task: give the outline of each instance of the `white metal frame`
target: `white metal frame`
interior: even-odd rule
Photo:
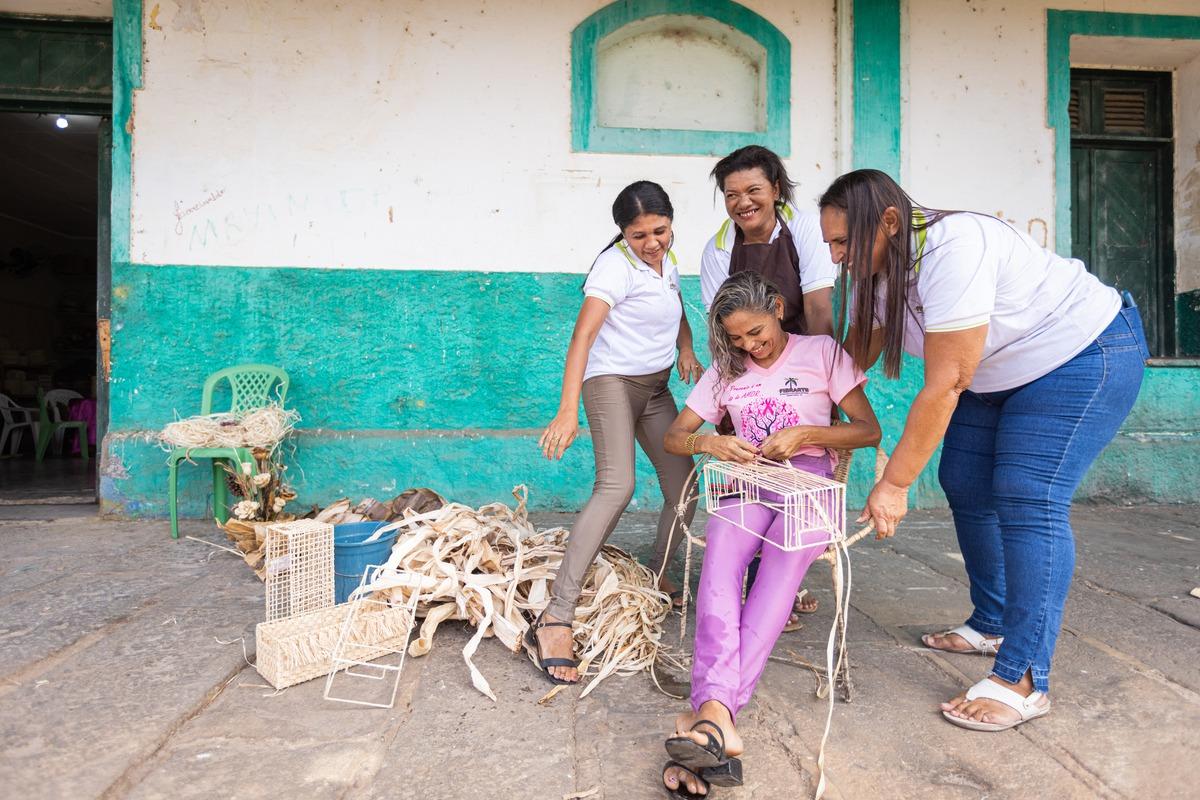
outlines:
[[[414,591],[407,607],[407,628],[402,645],[398,649],[368,642],[353,642],[353,633],[356,617],[363,612],[365,603],[392,608],[387,602],[370,597],[373,578],[385,568],[377,565],[368,565],[365,570],[359,586],[349,599],[350,609],[344,622],[332,656],[332,667],[326,678],[324,699],[377,708],[393,708],[414,625],[420,591]],[[333,695],[333,688],[338,672],[344,672],[347,677],[363,680],[384,680],[390,672],[394,676],[391,693],[387,703],[374,702]],[[376,664],[375,660],[396,654],[400,656],[398,664]]]
[[[702,469],[702,488],[707,514],[720,518],[786,552],[812,548],[824,549],[845,540],[846,518],[845,486],[836,480],[815,475],[786,464],[760,458],[753,462],[745,464],[710,459]],[[745,514],[748,505],[761,505],[779,512],[784,518],[782,543],[773,541],[746,524]]]

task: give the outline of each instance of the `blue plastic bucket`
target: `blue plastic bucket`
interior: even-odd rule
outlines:
[[[345,603],[352,592],[360,585],[365,569],[370,565],[379,565],[386,562],[399,531],[387,532],[374,542],[365,542],[376,530],[389,523],[370,521],[334,525],[334,549],[335,603]]]

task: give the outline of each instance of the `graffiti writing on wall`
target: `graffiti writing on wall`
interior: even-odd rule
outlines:
[[[351,220],[361,226],[374,219],[374,214],[378,211],[380,222],[393,215],[388,199],[391,193],[386,187],[361,188],[353,187],[323,192],[289,192],[273,199],[259,199],[243,204],[231,204],[229,198],[219,205],[212,205],[227,194],[224,189],[213,191],[206,199],[186,208],[177,202],[174,213],[176,221],[175,234],[182,237],[186,234],[188,251],[195,252],[210,248],[243,244],[267,234],[277,239],[282,230],[289,230],[292,247],[298,246],[306,234],[327,231],[332,227],[342,231]]]
[[[182,201],[175,201],[174,208],[174,215],[176,219],[175,230],[176,235],[182,236],[184,233],[184,219],[218,200],[226,193],[223,188],[211,192],[204,199],[199,201],[188,207],[184,207]]]
[[[1040,244],[1044,248],[1048,246],[1048,223],[1042,218],[1034,217],[1027,220],[1025,224],[1025,231],[1029,236]],[[1003,210],[999,210],[994,214],[998,218],[1005,221],[1019,230],[1021,226],[1016,219],[1007,218]]]

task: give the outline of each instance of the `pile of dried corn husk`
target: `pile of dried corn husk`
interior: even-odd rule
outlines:
[[[353,507],[347,497],[319,510],[315,507],[306,517],[336,525],[364,521],[395,521],[403,518],[407,510],[420,514],[440,508],[446,503],[445,499],[432,489],[424,488],[407,489],[389,501],[380,502],[368,497]]]
[[[341,499],[323,509],[314,508],[302,518],[312,518],[335,525],[369,520],[386,521],[390,522],[404,518],[406,514],[429,512],[445,504],[445,500],[437,492],[427,488],[410,488],[389,501],[381,503],[369,497],[352,508],[348,499]],[[219,526],[242,554],[243,558],[261,580],[265,580],[264,555],[266,527],[275,522],[286,522],[297,518],[288,514],[279,514],[271,522],[231,519]]]
[[[495,700],[495,694],[472,660],[481,639],[493,635],[514,653],[520,650],[526,629],[549,602],[549,587],[562,559],[567,530],[558,528],[537,532],[526,516],[527,489],[520,485],[513,492],[519,503],[516,510],[498,502],[475,509],[453,502],[433,511],[407,516],[388,562],[375,577],[370,588],[392,599],[393,604],[408,604],[415,590],[423,623],[408,652],[413,657],[429,653],[436,628],[447,619],[465,620],[477,628],[475,634],[462,651],[476,689]],[[606,544],[587,575],[576,612],[574,638],[582,676],[591,678],[580,697],[585,696],[602,680],[612,674],[630,674],[652,667],[660,646],[662,623],[670,609],[670,597],[656,588],[655,575],[622,550]]]

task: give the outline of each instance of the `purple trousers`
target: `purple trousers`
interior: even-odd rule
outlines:
[[[824,547],[814,546],[787,553],[715,515],[710,515],[706,527],[706,545],[696,603],[696,627],[690,700],[694,711],[710,699],[721,702],[734,718],[749,701],[770,654],[792,611],[795,596],[810,565],[824,552]],[[749,505],[743,509],[745,524],[773,541],[783,542],[783,515],[763,505]],[[829,457],[796,456],[791,460],[794,466],[824,477],[832,477]],[[747,567],[761,549],[761,558],[756,577],[743,601],[743,588]],[[825,534],[813,534],[813,540],[820,540]]]

